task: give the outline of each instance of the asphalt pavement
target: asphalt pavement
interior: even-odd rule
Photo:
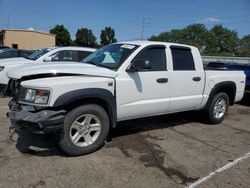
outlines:
[[[68,157],[58,149],[52,134],[48,135],[38,135],[27,132],[21,133],[16,141],[11,140],[8,129],[10,123],[6,116],[8,99],[0,99],[0,188],[25,187],[31,188],[46,187],[106,187],[110,188],[125,187],[147,188],[186,187],[225,187],[229,188],[242,187],[250,187],[250,158],[247,154],[250,152],[250,105],[247,101],[230,107],[229,113],[224,122],[218,125],[210,125],[206,124],[201,116],[195,112],[187,112],[133,120],[119,123],[117,127],[112,133],[105,146],[96,152],[88,155],[77,157]],[[219,173],[212,173],[219,169]],[[202,179],[198,185],[195,184]]]

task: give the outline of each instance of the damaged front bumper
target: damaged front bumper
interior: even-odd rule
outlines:
[[[64,110],[55,111],[51,110],[44,110],[36,112],[25,111],[23,110],[16,111],[16,106],[14,106],[18,104],[12,104],[11,107],[11,111],[6,114],[10,118],[11,122],[13,128],[22,129],[27,129],[34,133],[42,133],[42,134],[56,131],[63,128],[63,124],[64,120],[65,112]]]

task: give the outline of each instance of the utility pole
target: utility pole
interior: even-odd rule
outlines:
[[[144,40],[145,28],[151,27],[149,26],[150,24],[149,20],[151,19],[148,18],[144,18],[142,19],[141,32],[141,40]]]
[[[143,18],[142,21],[141,34],[141,40],[145,39],[144,38],[144,32],[145,22],[145,18]]]
[[[10,22],[9,13],[8,14],[7,27],[8,29],[10,27],[10,23],[8,22]]]

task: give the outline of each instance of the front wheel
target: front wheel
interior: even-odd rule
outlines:
[[[227,114],[228,112],[229,103],[229,99],[227,94],[223,92],[216,94],[212,99],[208,107],[207,111],[208,119],[209,123],[213,124],[217,124],[222,122]]]
[[[95,151],[103,146],[108,134],[109,130],[109,118],[105,110],[101,106],[94,104],[90,104],[88,105],[84,105],[76,108],[66,114],[64,122],[64,128],[57,134],[57,138],[59,146],[64,152],[70,155],[75,156],[87,154]]]

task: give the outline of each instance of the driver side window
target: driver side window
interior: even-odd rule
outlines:
[[[166,57],[165,48],[161,47],[156,47],[154,48],[150,48],[145,50],[138,54],[135,58],[135,60],[143,60],[150,61],[151,65],[151,69],[148,71],[166,71]]]

